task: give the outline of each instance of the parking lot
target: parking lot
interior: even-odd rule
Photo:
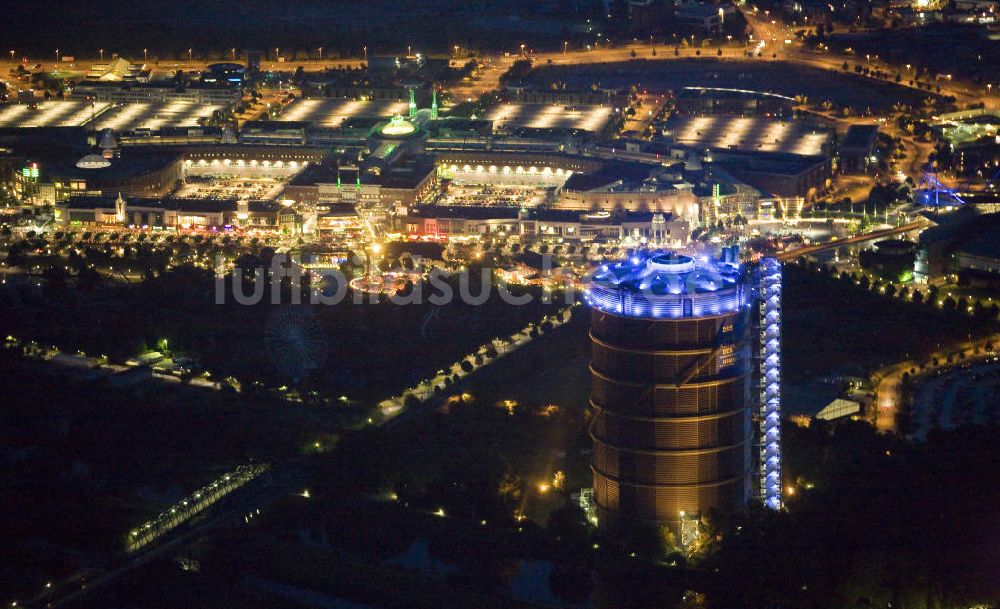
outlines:
[[[664,132],[677,143],[700,148],[786,153],[799,155],[818,156],[823,154],[823,147],[831,137],[828,132],[807,129],[796,123],[774,119],[730,116],[675,116],[665,123]]]
[[[592,106],[588,105],[570,106],[534,103],[503,103],[489,109],[484,118],[494,122],[494,129],[511,130],[522,128],[553,129],[577,129],[597,133],[603,130],[610,120],[615,110],[609,106]]]
[[[911,408],[912,430],[913,438],[924,440],[931,429],[951,429],[972,424],[997,424],[1000,420],[1000,371],[997,360],[993,359],[986,362],[962,365],[930,377],[917,383],[914,388]]]
[[[281,121],[299,121],[312,123],[317,126],[336,128],[346,119],[365,116],[386,117],[396,114],[405,114],[408,110],[408,102],[377,100],[365,101],[338,99],[299,99],[292,102],[276,120]]]
[[[130,132],[138,130],[158,131],[164,128],[181,127],[198,127],[200,120],[209,118],[217,111],[223,110],[226,106],[214,104],[202,104],[184,101],[156,103],[148,102],[120,104],[115,105],[97,119],[96,129],[112,129],[116,132]]]
[[[9,128],[48,127],[73,127],[83,125],[104,112],[113,104],[109,102],[92,102],[84,100],[48,100],[37,102],[33,104],[12,104],[0,107],[0,127]]]

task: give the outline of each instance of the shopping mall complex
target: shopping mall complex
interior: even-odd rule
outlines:
[[[230,109],[217,98],[119,100],[113,95],[102,95],[106,101],[53,100],[0,107],[0,181],[32,206],[56,206],[58,221],[69,225],[120,224],[169,230],[194,227],[220,230],[248,225],[309,234],[324,224],[324,215],[350,207],[377,232],[445,236],[492,232],[499,226],[510,232],[576,239],[652,234],[654,218],[666,219],[673,235],[686,235],[695,229],[797,206],[827,182],[834,167],[829,134],[803,128],[784,119],[678,116],[651,141],[610,140],[623,126],[630,98],[612,91],[583,100],[518,92],[476,116],[445,116],[434,84],[404,82],[395,96],[373,99],[354,91],[355,98],[292,97],[265,120],[221,124],[214,120]],[[122,200],[132,213],[119,214]]]

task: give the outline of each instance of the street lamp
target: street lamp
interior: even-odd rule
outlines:
[[[363,55],[365,63],[367,63],[368,57],[368,55],[367,46],[364,46],[363,49]]]
[[[58,47],[57,49],[56,47],[55,52],[56,61],[59,61],[60,53]]]
[[[144,58],[144,62],[146,62],[148,59],[148,49],[146,48],[143,49]]]
[[[457,57],[459,53],[459,45],[454,45],[454,52],[456,56]]]
[[[520,44],[521,55],[524,56],[525,52],[525,46],[527,46],[523,43]]]
[[[15,50],[11,49],[9,52],[11,56],[11,62],[13,63],[15,60]]]
[[[235,63],[236,57],[236,49],[235,47],[231,49],[231,53],[232,59]]]
[[[275,61],[278,61],[280,48],[276,47],[275,48]]]
[[[188,50],[189,56],[189,61],[193,61],[193,48],[189,48]]]
[[[319,58],[321,61],[323,58],[323,48],[321,45],[319,48],[318,46]]]
[[[104,57],[104,50],[102,47],[99,51],[100,60],[103,61]]]
[[[567,52],[568,46],[568,41],[564,41],[564,48],[563,52],[564,56]]]

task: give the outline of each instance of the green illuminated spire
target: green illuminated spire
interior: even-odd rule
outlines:
[[[415,99],[415,90],[413,87],[409,87],[409,116],[411,119],[415,117],[417,110]]]
[[[436,90],[436,86],[432,88],[432,101],[431,110],[432,118],[438,118],[438,108]]]

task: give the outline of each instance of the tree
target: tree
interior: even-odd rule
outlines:
[[[670,527],[664,525],[658,528],[658,535],[659,541],[662,547],[662,552],[666,554],[678,551],[679,547],[676,536]]]
[[[22,246],[16,242],[8,248],[7,264],[11,266],[21,266],[26,260]]]

